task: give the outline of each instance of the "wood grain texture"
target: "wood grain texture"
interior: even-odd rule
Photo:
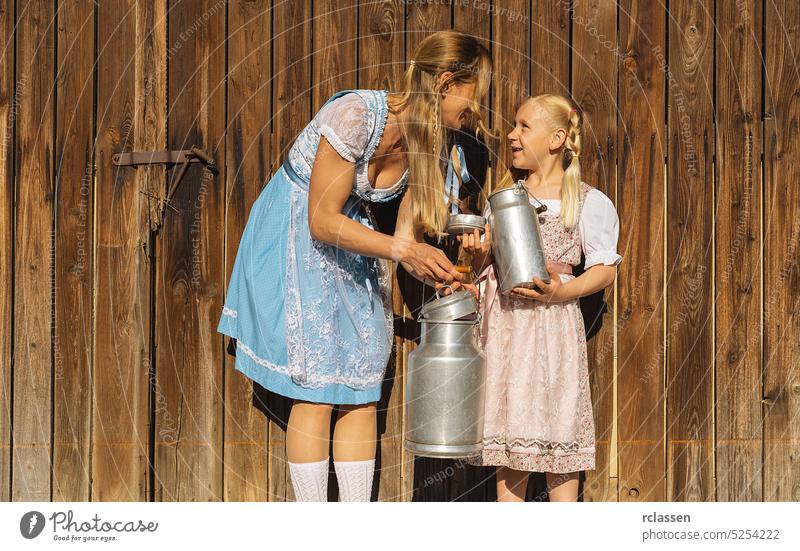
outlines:
[[[665,77],[657,53],[664,54],[666,46],[665,9],[637,0],[620,2],[619,23],[620,66],[619,99],[619,138],[620,150],[617,207],[621,223],[618,251],[625,259],[626,268],[618,274],[618,302],[620,326],[618,334],[618,423],[619,499],[623,501],[660,501],[665,499],[664,414],[664,252],[664,166],[666,147],[664,136]]]
[[[447,498],[448,487],[454,473],[451,460],[435,459],[413,456],[408,451],[404,452],[413,466],[412,487],[406,494],[413,501],[425,500],[439,501]],[[406,8],[406,63],[413,59],[416,46],[431,33],[440,30],[451,29],[451,7],[448,2],[428,3],[420,3],[410,2]],[[403,383],[397,386],[397,395],[399,399],[396,403],[398,411],[402,411],[405,379],[403,378],[396,382]],[[402,367],[407,367],[409,354],[417,346],[410,341],[404,348],[406,354],[401,363]],[[412,283],[421,291],[421,283],[414,281]],[[402,447],[402,431],[398,430],[400,445]],[[395,294],[399,296],[399,288],[395,287]],[[401,416],[395,416],[399,422]],[[435,479],[433,486],[429,482]],[[410,314],[409,319],[414,317]]]
[[[0,286],[0,501],[11,501],[12,445],[12,427],[13,405],[12,399],[13,377],[12,354],[14,337],[13,330],[14,292],[13,288],[14,240],[15,193],[14,176],[14,130],[16,123],[16,81],[15,77],[14,4],[13,0],[0,0],[0,40],[6,47],[0,57],[0,139],[0,199],[2,205],[0,214]]]
[[[605,194],[616,204],[616,166],[618,130],[617,123],[617,84],[619,67],[618,58],[613,46],[616,42],[617,6],[601,0],[575,3],[572,24],[572,96],[579,106],[583,117],[582,149],[579,157],[582,179]],[[616,318],[614,292],[612,287],[606,291],[605,297],[609,310],[604,316],[603,326],[587,344],[587,349],[595,430],[596,452],[595,471],[587,471],[583,492],[583,501],[616,501],[618,496],[616,460],[615,423],[615,368],[614,347]]]
[[[713,4],[706,2],[678,2],[670,6],[669,31],[668,116],[667,221],[667,355],[666,382],[667,404],[667,499],[671,501],[707,501],[715,499],[714,468],[713,390],[714,386],[713,286],[712,279],[713,246],[712,239],[714,218],[707,213],[713,212],[713,51],[714,45]]]
[[[53,76],[55,32],[53,3],[31,3],[17,13],[16,32],[26,40],[16,40],[16,90],[15,167],[16,227],[14,247],[14,299],[13,442],[12,501],[47,501],[51,499],[52,405],[53,364],[54,344],[51,336],[52,324],[55,259],[53,225],[55,204],[53,131],[54,125],[54,83]]]
[[[489,40],[491,31],[491,15],[488,10],[472,2],[460,0],[456,0],[452,5],[452,9],[453,29],[469,34],[481,40],[488,49],[491,45]]]
[[[753,0],[740,6],[730,3],[718,4],[716,12],[716,92],[717,118],[715,135],[716,162],[714,230],[715,234],[714,309],[715,317],[716,497],[717,501],[761,501],[764,494],[762,475],[762,380],[760,354],[761,326],[761,275],[760,224],[762,213],[761,158],[762,154],[761,67],[762,0]]]
[[[258,3],[236,0],[228,5],[228,54],[226,138],[225,151],[226,174],[225,187],[225,286],[226,290],[244,228],[253,204],[269,178],[271,91],[271,7]],[[224,358],[224,499],[232,501],[268,501],[269,419],[253,403],[253,381],[235,369],[235,357],[225,353]],[[229,339],[223,336],[224,345]]]
[[[395,1],[383,2],[359,2],[358,80],[360,89],[382,89],[398,93],[402,88],[402,76],[407,66],[406,51],[411,57],[412,41],[419,39],[408,34],[417,6]],[[387,367],[381,398],[378,403],[378,436],[379,440],[377,453],[379,469],[375,475],[378,485],[376,499],[380,501],[401,501],[409,499],[409,465],[403,461],[409,459],[403,448],[405,349],[402,339],[394,338],[395,346]],[[399,202],[394,201],[387,204],[373,205],[373,211],[383,231],[391,231]],[[393,305],[398,301],[397,282],[393,276],[392,283]],[[396,317],[400,311],[397,306],[393,306]],[[394,272],[394,263],[390,263]]]
[[[90,494],[90,466],[92,401],[90,392],[92,376],[92,301],[94,282],[93,250],[94,138],[94,83],[93,70],[95,55],[94,33],[95,21],[93,3],[61,2],[58,13],[57,60],[58,68],[55,145],[57,201],[56,214],[56,290],[53,423],[53,501],[88,501]]]
[[[569,95],[570,90],[570,14],[568,2],[540,2],[532,1],[530,34],[531,42],[531,95],[542,93],[553,93]],[[585,9],[584,2],[575,2],[575,9]],[[613,8],[607,4],[606,10]]]
[[[584,114],[581,176],[613,199],[619,215],[621,265],[601,332],[587,345],[598,459],[582,485],[584,501],[795,501],[800,499],[800,387],[797,318],[800,293],[800,242],[797,127],[800,78],[794,65],[800,10],[795,1],[682,2],[642,2],[493,0],[487,3],[372,0],[85,2],[0,2],[0,39],[5,44],[0,69],[0,274],[0,501],[294,500],[286,463],[284,428],[293,401],[268,392],[237,371],[225,339],[216,332],[227,282],[251,208],[303,127],[336,90],[355,88],[398,90],[415,45],[434,30],[452,28],[478,36],[491,50],[495,64],[490,121],[500,140],[491,144],[491,183],[505,172],[509,158],[506,137],[520,101],[535,92],[571,93]],[[458,461],[417,458],[403,449],[405,372],[414,340],[413,316],[395,277],[393,299],[396,334],[379,408],[379,439],[373,500],[492,501],[496,497],[494,471]],[[221,170],[217,177],[192,164],[161,226],[159,203],[177,169],[160,166],[118,167],[111,160],[115,153],[187,148],[194,144],[211,153]],[[546,500],[543,475],[530,477],[527,500]],[[329,471],[329,499],[337,499],[335,471]]]
[[[315,14],[313,22],[314,49],[313,53],[312,96],[312,110],[315,114],[333,94],[343,89],[355,89],[358,84],[357,56],[358,44],[358,0],[337,1],[333,0],[316,0],[315,5]]]
[[[531,24],[529,2],[521,0],[511,0],[503,3],[507,11],[502,15],[492,15],[492,48],[494,75],[492,102],[492,128],[498,135],[498,143],[487,144],[490,148],[493,184],[499,182],[510,166],[511,160],[511,153],[506,136],[514,126],[516,112],[522,101],[531,95]]]
[[[204,149],[222,169],[216,177],[200,163],[192,164],[172,199],[179,212],[168,211],[156,241],[156,396],[163,392],[164,406],[156,410],[155,427],[156,494],[159,501],[214,501],[223,499],[223,370],[222,348],[218,337],[211,338],[209,331],[217,325],[222,307],[224,277],[223,268],[225,153],[225,71],[226,7],[222,1],[183,2],[170,6],[168,17],[169,70],[168,79],[169,100],[167,148],[175,150],[189,149],[193,144]],[[170,183],[180,169],[176,166],[169,175]]]
[[[311,66],[312,28],[310,23],[312,16],[311,0],[301,0],[294,2],[275,3],[272,10],[274,34],[272,39],[273,57],[273,92],[271,154],[271,174],[276,173],[296,137],[310,119],[312,108],[311,99],[312,95]],[[270,425],[269,446],[269,500],[284,501],[295,501],[287,464],[285,445],[285,424],[272,421]]]
[[[490,485],[495,485],[494,474],[494,469],[469,465],[465,460],[453,460],[451,464],[453,474],[448,479],[446,501],[486,501]],[[453,28],[471,35],[479,39],[484,46],[490,49],[491,17],[488,11],[473,4],[455,1],[452,6],[453,14]],[[488,113],[491,102],[491,92],[484,107]],[[483,198],[479,197],[478,202]]]
[[[798,327],[798,307],[800,299],[800,191],[797,184],[800,173],[800,147],[795,130],[800,119],[800,76],[797,69],[796,56],[800,48],[800,37],[797,31],[800,24],[800,6],[796,1],[767,2],[765,38],[766,68],[765,90],[764,209],[763,223],[764,255],[763,314],[764,332],[762,366],[764,381],[764,474],[764,501],[800,501],[800,368],[800,331]]]
[[[105,4],[98,5],[97,18],[105,24],[98,25],[96,182],[94,207],[96,228],[93,367],[92,468],[92,501],[146,501],[150,493],[148,470],[150,447],[148,428],[150,419],[149,396],[149,372],[152,365],[151,345],[152,260],[150,250],[151,209],[155,203],[146,193],[158,196],[164,185],[163,167],[121,168],[112,164],[112,156],[123,152],[164,149],[166,117],[166,65],[156,63],[156,53],[165,51],[166,28],[155,26],[157,21],[163,21],[164,5],[159,2],[150,11],[129,1],[122,9]],[[118,48],[115,44],[140,44],[140,48]]]
[[[358,87],[368,89],[383,89],[395,91],[405,70],[405,3],[401,0],[361,0],[359,6]]]

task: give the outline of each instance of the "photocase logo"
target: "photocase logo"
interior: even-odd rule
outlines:
[[[20,531],[23,537],[27,539],[32,539],[37,537],[43,531],[45,524],[45,519],[43,513],[36,511],[31,511],[26,513],[21,517],[20,524]]]

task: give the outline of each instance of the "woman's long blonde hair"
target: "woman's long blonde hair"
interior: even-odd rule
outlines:
[[[561,190],[561,215],[565,228],[571,229],[577,221],[579,216],[579,198],[581,177],[580,173],[579,156],[581,149],[582,116],[577,106],[567,97],[557,94],[540,94],[529,98],[522,102],[534,101],[544,110],[553,130],[560,128],[566,129],[567,135],[561,150],[564,173]],[[529,170],[510,167],[496,188],[501,189],[512,185],[519,179],[525,180],[529,175]]]
[[[491,77],[492,63],[489,51],[475,37],[454,31],[439,31],[428,36],[417,45],[403,79],[402,95],[392,113],[396,114],[408,109],[408,124],[401,125],[401,132],[407,149],[409,170],[409,188],[407,192],[411,195],[411,210],[414,223],[423,227],[426,234],[437,236],[443,235],[447,220],[448,205],[444,198],[444,171],[448,157],[445,151],[449,138],[440,119],[441,90],[449,83],[477,83],[474,97],[470,105],[465,126],[477,136],[493,136],[484,119],[482,106],[487,96]],[[437,79],[445,70],[454,73],[437,87]]]

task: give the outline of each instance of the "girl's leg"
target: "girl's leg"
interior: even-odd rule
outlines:
[[[340,491],[340,501],[369,501],[371,494],[376,450],[377,422],[376,402],[363,405],[341,405],[339,409],[334,430],[333,452],[335,468]]]
[[[519,471],[503,466],[497,468],[496,472],[497,502],[521,502],[525,501],[527,486],[530,472],[526,471]]]
[[[327,501],[327,492],[329,457],[329,436],[332,405],[299,401],[295,401],[290,412],[287,430],[287,458],[290,471],[290,476],[297,501]]]
[[[547,472],[546,476],[549,500],[552,502],[577,502],[578,498],[579,472],[565,473],[551,473]]]

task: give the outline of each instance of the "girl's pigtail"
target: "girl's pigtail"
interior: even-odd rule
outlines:
[[[581,177],[579,159],[581,148],[581,116],[576,108],[571,108],[568,118],[569,126],[566,139],[564,143],[564,174],[562,188],[562,217],[565,227],[570,228],[574,226],[579,216],[579,198]]]

